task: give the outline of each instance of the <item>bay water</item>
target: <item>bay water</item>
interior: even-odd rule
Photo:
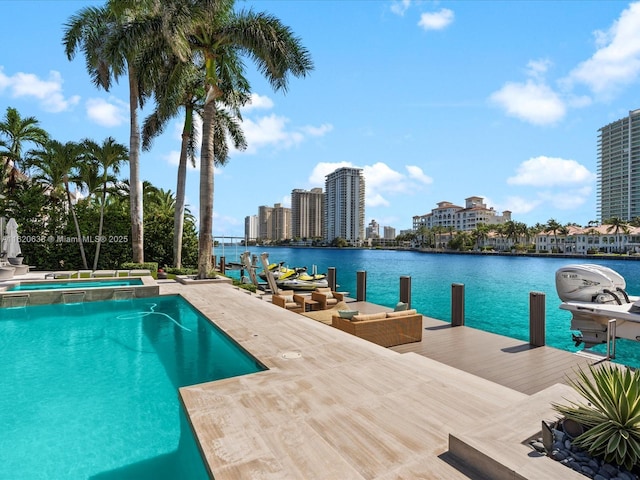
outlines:
[[[451,321],[451,287],[454,282],[465,285],[465,324],[471,327],[525,341],[529,341],[529,292],[541,292],[545,294],[546,316],[546,345],[575,353],[584,347],[574,345],[570,328],[571,313],[559,309],[560,302],[555,287],[555,271],[561,267],[578,263],[592,263],[604,265],[620,273],[626,280],[629,295],[640,295],[640,261],[593,258],[559,258],[489,255],[441,254],[396,250],[313,248],[251,247],[247,249],[253,254],[268,253],[270,263],[284,262],[288,267],[316,266],[319,273],[325,273],[329,267],[335,267],[339,291],[347,291],[351,297],[356,297],[356,272],[367,271],[366,301],[392,307],[399,301],[400,276],[411,276],[412,306],[424,315],[445,321]],[[640,368],[640,342],[617,340],[617,362]],[[216,247],[215,256],[225,256],[227,262],[238,261],[244,247]],[[592,350],[601,353],[605,352],[607,346],[599,345]]]

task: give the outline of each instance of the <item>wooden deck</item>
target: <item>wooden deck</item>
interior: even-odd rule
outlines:
[[[581,367],[585,369],[591,364],[604,360],[598,357],[576,354],[546,346],[540,347],[532,347],[526,342],[486,332],[465,326],[451,327],[450,323],[433,319],[428,317],[422,317],[425,330],[422,341],[389,348],[400,353],[413,352],[461,370],[529,395],[536,393],[557,383],[567,383],[567,379],[575,377],[575,371]]]

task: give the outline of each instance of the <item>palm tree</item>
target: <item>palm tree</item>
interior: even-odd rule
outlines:
[[[152,140],[162,132],[169,120],[179,114],[180,109],[184,109],[184,119],[177,180],[173,246],[173,265],[179,269],[182,264],[182,240],[184,228],[186,177],[188,159],[195,167],[195,141],[196,133],[194,123],[194,115],[201,115],[205,98],[203,84],[203,73],[192,63],[180,63],[177,57],[171,55],[164,66],[154,91],[156,102],[156,109],[144,122],[142,134],[143,150],[150,148]],[[244,104],[249,100],[248,85],[245,80],[244,92],[230,92],[234,96],[229,100],[234,111],[230,112],[219,106],[217,114],[222,131],[216,131],[214,148],[217,153],[215,159],[216,166],[224,165],[228,159],[227,137],[232,140],[236,149],[243,151],[246,147],[246,140],[239,123],[240,113],[234,102],[239,99],[239,104]]]
[[[612,217],[604,222],[602,222],[608,226],[606,230],[609,234],[613,230],[616,240],[618,254],[621,249],[621,239],[618,235],[621,230],[625,234],[629,234],[629,227],[628,223],[624,220],[618,217]]]
[[[71,17],[65,25],[63,42],[68,59],[72,61],[79,50],[83,52],[88,71],[96,87],[109,91],[113,81],[118,79],[126,73],[128,78],[129,91],[130,123],[129,155],[131,195],[130,202],[133,261],[140,263],[144,262],[142,209],[142,192],[140,188],[140,135],[138,123],[138,108],[142,106],[148,93],[144,74],[139,74],[136,61],[137,56],[143,48],[143,44],[127,42],[126,31],[146,12],[147,2],[130,2],[125,9],[115,8],[114,2],[109,1],[105,7],[86,7]]]
[[[480,249],[480,242],[484,243],[487,238],[490,231],[490,227],[486,224],[482,223],[478,223],[472,233],[471,232],[472,237],[475,241],[477,249]]]
[[[115,178],[112,174],[118,175],[120,171],[120,165],[128,160],[128,153],[127,149],[124,145],[117,143],[113,137],[109,137],[100,145],[91,140],[85,140],[84,144],[90,161],[100,168],[101,199],[100,202],[100,216],[98,232],[98,239],[102,239],[104,220],[104,209],[109,186],[113,185]],[[96,270],[98,263],[101,247],[101,241],[97,241],[93,265],[93,269]]]
[[[5,118],[0,121],[0,138],[5,136],[5,140],[0,140],[0,147],[4,147],[0,152],[0,157],[5,157],[0,174],[0,193],[2,192],[10,163],[13,162],[12,175],[14,177],[20,167],[24,168],[24,161],[22,157],[23,150],[26,143],[30,143],[37,147],[43,146],[48,141],[48,133],[38,126],[39,122],[35,117],[28,117],[22,118],[17,110],[11,107],[7,107]]]
[[[84,269],[88,269],[82,238],[69,187],[70,177],[72,181],[77,180],[77,171],[82,161],[84,154],[82,146],[74,142],[68,142],[64,144],[55,140],[50,140],[42,149],[29,151],[29,165],[35,167],[37,171],[33,178],[37,182],[47,187],[50,191],[50,195],[54,198],[58,197],[62,190],[66,197],[68,208],[72,215]]]
[[[553,218],[548,220],[545,226],[545,233],[553,233],[554,239],[554,245],[557,246],[557,234],[558,230],[563,226]]]
[[[177,54],[185,60],[194,56],[205,59],[205,100],[203,114],[202,146],[200,156],[200,205],[198,272],[199,278],[205,278],[211,269],[211,256],[213,245],[213,207],[215,144],[214,139],[217,120],[216,101],[224,97],[225,92],[243,91],[238,82],[242,78],[242,64],[237,61],[238,55],[246,55],[257,65],[258,69],[267,79],[274,89],[286,91],[288,83],[288,75],[305,76],[313,67],[310,55],[290,29],[274,16],[250,11],[234,12],[234,0],[193,0],[189,5],[191,13],[181,25],[174,16],[174,37],[171,42]]]

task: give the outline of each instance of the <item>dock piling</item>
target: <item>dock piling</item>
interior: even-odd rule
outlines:
[[[464,326],[465,320],[465,303],[464,284],[454,283],[451,287],[452,291],[451,300],[451,326]]]
[[[409,309],[411,309],[411,276],[400,276],[400,290],[399,301],[407,304]]]
[[[328,287],[330,287],[332,291],[336,291],[337,286],[336,279],[336,268],[334,267],[328,267],[327,271],[327,275]]]
[[[545,332],[546,315],[545,304],[545,294],[542,292],[530,292],[530,345],[536,347],[546,345]]]
[[[356,275],[356,297],[357,301],[366,301],[366,271],[357,271]]]

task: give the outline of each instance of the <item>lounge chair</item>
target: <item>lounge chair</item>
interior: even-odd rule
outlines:
[[[296,294],[292,291],[282,290],[277,294],[272,295],[272,303],[288,310],[296,312],[301,313],[305,312],[305,297],[301,295]]]
[[[108,278],[117,276],[116,275],[116,270],[96,270],[91,273],[91,277],[94,278],[103,278],[108,277]]]
[[[128,273],[129,276],[150,276],[152,272],[148,269],[133,269],[135,270],[130,270]]]
[[[315,289],[311,294],[311,299],[318,302],[318,310],[324,310],[329,307],[333,307],[339,302],[344,301],[344,294],[337,292],[331,291],[331,288],[327,287],[323,287]]]
[[[49,278],[58,279],[69,279],[78,273],[77,271],[54,271],[56,272],[52,272],[45,274],[45,279]]]

